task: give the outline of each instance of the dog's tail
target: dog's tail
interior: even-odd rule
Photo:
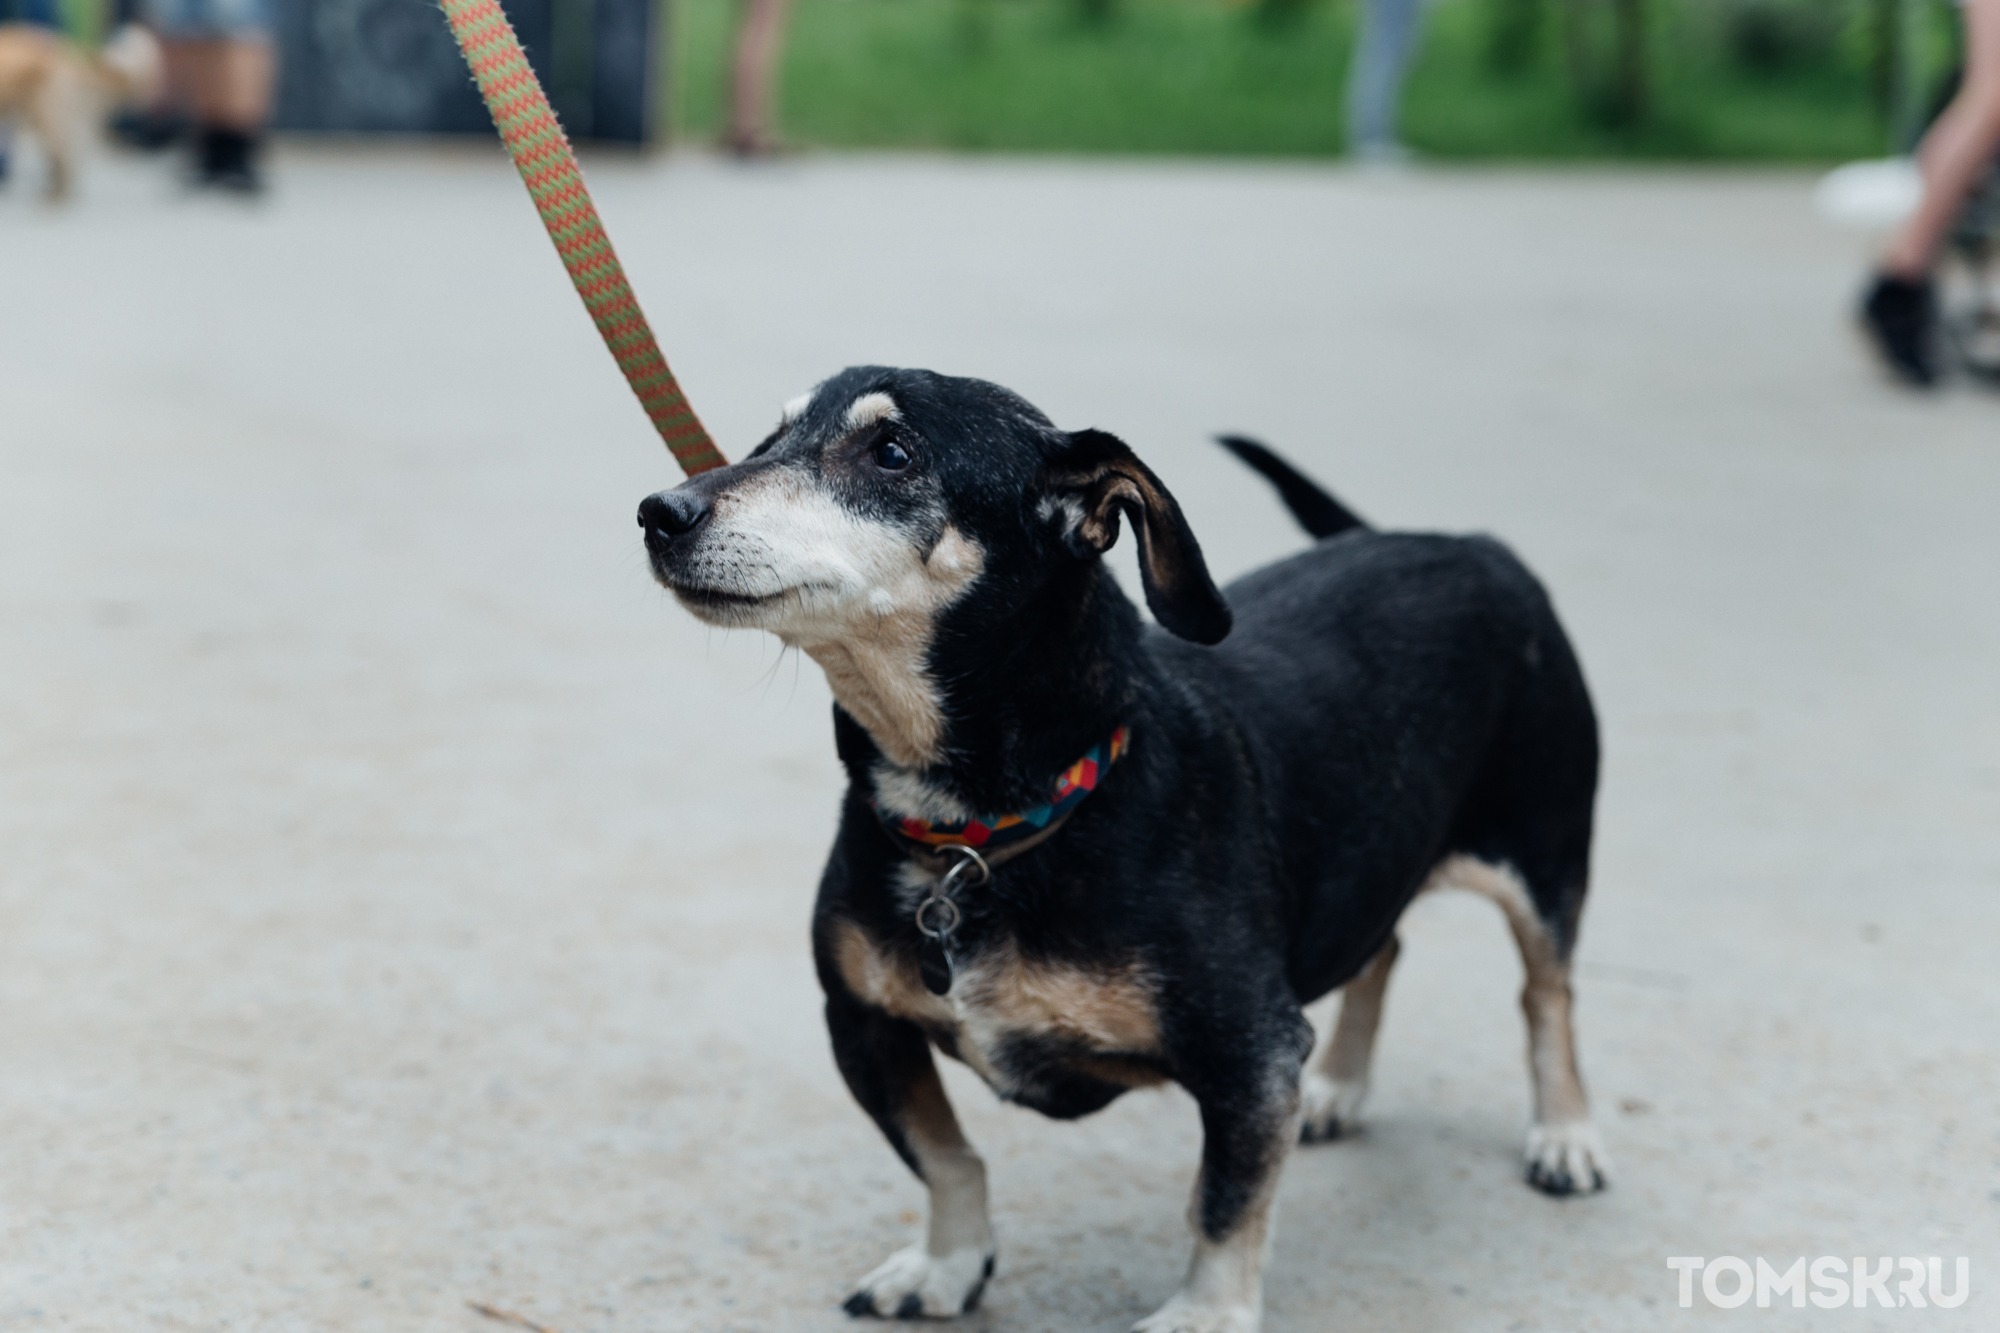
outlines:
[[[1297,521],[1316,539],[1328,537],[1352,529],[1369,527],[1366,522],[1316,483],[1295,469],[1262,444],[1244,437],[1224,435],[1217,437],[1218,442],[1273,484]]]

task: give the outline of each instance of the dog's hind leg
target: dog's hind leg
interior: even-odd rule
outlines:
[[[901,1157],[926,1184],[930,1197],[927,1238],[896,1253],[862,1279],[843,1306],[850,1315],[904,1318],[951,1317],[974,1309],[993,1270],[995,1250],[988,1212],[985,1166],[963,1135],[938,1074],[925,1036],[917,1026],[867,1007],[848,997],[829,997],[826,1012],[837,1062],[853,1094],[876,1122]]]
[[[1511,869],[1466,857],[1453,857],[1439,870],[1438,877],[1453,886],[1471,890],[1496,902],[1504,913],[1522,958],[1525,974],[1521,1003],[1528,1031],[1528,1058],[1535,1109],[1524,1158],[1526,1179],[1533,1187],[1555,1196],[1595,1192],[1607,1184],[1609,1158],[1591,1118],[1576,1058],[1572,1016],[1571,960],[1557,932],[1539,911],[1526,885]]]
[[[52,76],[36,92],[28,104],[26,119],[43,147],[47,170],[46,199],[57,204],[68,199],[73,190],[74,162],[77,150],[74,129],[76,99],[68,79]]]
[[[1302,1086],[1303,1110],[1300,1135],[1301,1143],[1330,1141],[1354,1132],[1368,1088],[1371,1062],[1389,976],[1401,948],[1393,934],[1371,961],[1342,991],[1335,1028],[1304,1078]]]

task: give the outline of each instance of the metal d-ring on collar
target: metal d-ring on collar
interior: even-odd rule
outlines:
[[[927,939],[948,948],[949,940],[961,923],[962,913],[954,897],[961,887],[979,887],[991,881],[991,869],[984,857],[973,847],[962,844],[948,844],[937,849],[939,855],[955,855],[958,859],[938,879],[927,896],[916,907],[913,920],[919,932]]]

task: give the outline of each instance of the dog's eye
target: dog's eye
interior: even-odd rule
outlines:
[[[905,448],[893,439],[884,439],[875,445],[872,456],[876,466],[885,471],[898,472],[906,469],[913,463],[913,458]]]

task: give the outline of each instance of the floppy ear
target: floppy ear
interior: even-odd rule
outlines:
[[[1140,546],[1139,568],[1148,605],[1159,624],[1178,636],[1202,644],[1216,644],[1230,632],[1231,611],[1211,579],[1197,541],[1176,502],[1160,481],[1120,439],[1101,431],[1087,430],[1069,434],[1066,447],[1050,464],[1048,474],[1052,510],[1064,524],[1063,539],[1073,554],[1086,558],[1107,552],[1118,539],[1120,509],[1128,516]]]

